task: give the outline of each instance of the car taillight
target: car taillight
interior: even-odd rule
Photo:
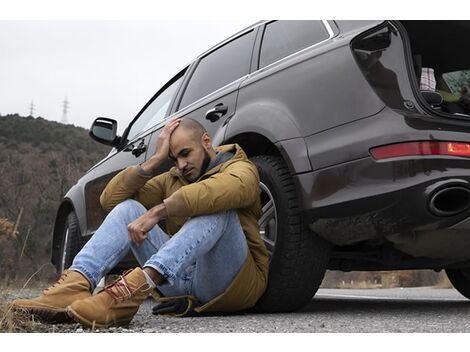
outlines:
[[[419,141],[415,142],[409,142],[393,144],[371,148],[370,153],[374,159],[379,160],[390,158],[395,158],[399,157],[412,156],[442,155],[466,157],[470,157],[470,143],[435,141]]]

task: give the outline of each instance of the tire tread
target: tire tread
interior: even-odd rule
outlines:
[[[285,204],[284,213],[282,218],[285,223],[282,239],[278,230],[275,252],[271,261],[267,290],[255,306],[255,310],[259,312],[288,312],[297,310],[309,302],[319,287],[323,278],[329,258],[329,247],[324,240],[320,238],[305,227],[302,223],[299,200],[294,182],[287,166],[281,157],[267,155],[252,157],[253,162],[257,165],[260,177],[263,182],[267,179],[279,188],[278,196],[282,201],[277,203]],[[282,228],[281,224],[278,229]]]

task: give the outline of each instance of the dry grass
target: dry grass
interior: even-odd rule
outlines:
[[[34,316],[31,317],[30,315],[24,312],[12,311],[7,302],[6,303],[2,296],[2,303],[0,303],[0,333],[25,332],[37,331],[36,326],[40,324],[34,320]]]
[[[19,296],[21,297],[24,293],[26,288],[30,289],[29,284],[35,278],[45,265],[42,265],[36,272],[29,276],[18,292],[18,285],[13,285],[5,287],[0,287],[0,333],[23,332],[34,332],[43,330],[39,327],[43,325],[28,313],[15,310],[14,312],[9,304],[11,297]]]
[[[12,311],[9,306],[7,301],[5,299],[6,295],[2,294],[0,298],[0,333],[22,333],[37,332],[41,333],[50,332],[60,332],[63,330],[63,326],[57,325],[44,324],[33,315],[26,312],[16,311]]]
[[[14,225],[12,222],[5,218],[0,218],[0,235],[13,235],[14,231]]]

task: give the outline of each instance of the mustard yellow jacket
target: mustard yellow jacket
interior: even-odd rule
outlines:
[[[214,149],[223,152],[231,152],[235,155],[227,161],[209,170],[193,183],[189,184],[175,166],[167,172],[152,178],[148,178],[139,174],[137,165],[130,167],[122,171],[112,179],[101,194],[100,201],[103,208],[108,211],[125,199],[133,198],[141,203],[148,209],[164,202],[169,216],[166,222],[167,233],[171,236],[175,234],[190,217],[207,214],[221,212],[233,209],[237,211],[247,242],[249,250],[246,260],[240,271],[226,290],[221,294],[202,306],[195,309],[196,312],[229,312],[246,309],[253,306],[264,292],[267,284],[269,261],[267,250],[259,235],[258,220],[262,213],[260,200],[259,177],[257,170],[254,164],[250,162],[241,147],[236,144],[220,146]]]

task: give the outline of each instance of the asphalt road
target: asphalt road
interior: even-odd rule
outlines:
[[[448,332],[470,332],[470,302],[453,289],[417,288],[396,288],[392,289],[320,289],[310,304],[298,312],[286,314],[245,314],[183,318],[154,316],[150,313],[155,301],[149,299],[142,306],[132,322],[127,328],[113,328],[96,332],[141,332],[150,333],[183,332],[239,332],[312,333],[323,333],[336,332],[345,333],[400,332]],[[53,326],[44,326],[39,330],[59,332],[87,332],[77,324],[64,324]]]
[[[132,326],[140,322],[145,325],[144,331],[167,332],[291,332],[323,333],[334,332],[354,333],[371,332],[470,332],[470,301],[452,289],[414,288],[396,289],[343,290],[331,289],[321,289],[309,305],[300,311],[287,314],[250,314],[196,318],[184,318],[154,317],[150,313],[153,302],[146,302],[146,307],[142,307]]]

